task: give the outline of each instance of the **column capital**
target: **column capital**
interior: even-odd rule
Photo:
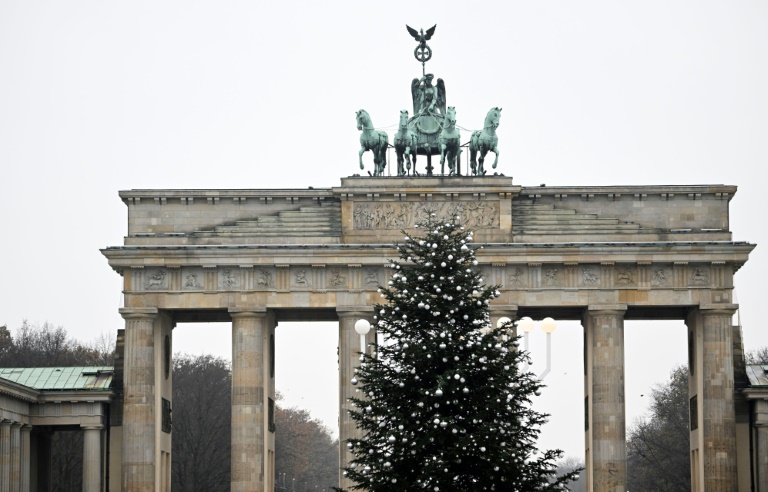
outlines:
[[[120,308],[119,311],[120,315],[125,319],[153,319],[157,316],[159,312],[158,308],[154,307],[145,307],[141,308]]]
[[[235,307],[227,309],[231,318],[247,318],[251,317],[256,318],[262,318],[268,315],[268,311],[266,307]]]
[[[732,316],[738,309],[738,304],[715,303],[701,303],[698,308],[701,314],[705,316],[714,316],[723,315]]]
[[[102,425],[81,425],[81,429],[84,430],[99,430],[99,431],[104,429],[104,426]]]
[[[516,314],[519,308],[519,305],[498,305],[490,304],[490,312],[492,315],[499,314],[507,314],[512,313]]]
[[[596,314],[600,312],[604,312],[625,313],[627,310],[627,304],[596,304],[592,305],[588,305],[586,310],[587,314]]]
[[[360,317],[369,318],[373,316],[374,312],[374,306],[337,306],[336,310],[339,317]]]

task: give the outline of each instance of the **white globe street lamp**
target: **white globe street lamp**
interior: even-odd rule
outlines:
[[[369,321],[365,319],[360,319],[355,322],[354,327],[355,331],[360,335],[361,349],[361,353],[366,353],[366,335],[370,332],[371,325]]]
[[[542,330],[547,334],[547,350],[546,369],[539,375],[539,379],[542,380],[548,375],[551,370],[551,335],[556,330],[557,324],[555,320],[550,317],[546,317],[541,322]],[[523,333],[525,351],[529,353],[529,334],[535,327],[536,323],[529,317],[524,317],[517,321],[517,329]],[[527,361],[521,369],[522,372],[527,371],[529,366]]]

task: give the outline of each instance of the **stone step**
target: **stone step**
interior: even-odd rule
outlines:
[[[195,231],[195,236],[202,237],[252,237],[256,236],[261,237],[305,237],[309,238],[318,237],[339,237],[341,233],[340,231],[321,231],[310,233],[303,231],[294,232],[286,231],[261,232],[257,233],[239,231],[235,230],[233,231]]]
[[[334,223],[341,223],[340,217],[281,217],[267,216],[252,220],[238,220],[235,224],[239,226],[241,225],[246,226],[260,224],[298,224],[302,223],[311,224]]]
[[[240,232],[252,234],[269,233],[295,233],[293,232],[303,233],[337,231],[341,230],[340,226],[321,225],[316,226],[312,226],[292,227],[288,226],[276,227],[261,227],[257,226],[251,227],[229,226],[219,226],[214,230],[217,232]]]
[[[637,224],[591,224],[589,225],[575,225],[561,226],[557,225],[549,226],[527,226],[513,227],[513,233],[564,233],[583,232],[588,233],[592,231],[607,232],[605,231],[625,232],[637,232],[642,230]]]
[[[339,213],[328,213],[327,211],[319,212],[314,212],[310,213],[306,212],[284,211],[286,212],[281,212],[276,216],[283,218],[340,218],[341,214]]]
[[[319,210],[328,211],[341,210],[341,206],[340,202],[335,202],[331,203],[322,203],[318,207],[317,205],[307,206],[302,206],[298,209],[301,211],[314,211]]]
[[[513,208],[512,213],[513,216],[518,215],[523,215],[527,216],[534,215],[575,215],[578,213],[574,210],[564,209],[556,209],[552,208],[546,209],[529,210]],[[594,214],[580,214],[583,215],[596,215]]]
[[[618,224],[622,223],[618,219],[606,218],[581,218],[579,217],[563,219],[565,218],[533,217],[526,217],[524,218],[513,218],[513,224],[534,225],[565,225],[598,224]]]

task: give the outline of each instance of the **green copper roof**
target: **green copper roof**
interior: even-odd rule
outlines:
[[[94,367],[57,367],[35,368],[0,368],[0,377],[7,380],[38,390],[52,391],[61,390],[108,390],[113,379],[113,366],[98,366]]]
[[[768,365],[760,365],[757,364],[753,365],[747,365],[746,370],[750,385],[752,387],[768,386]]]

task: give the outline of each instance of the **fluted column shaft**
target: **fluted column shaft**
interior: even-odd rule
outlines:
[[[764,400],[754,402],[756,419],[755,424],[756,429],[755,450],[755,463],[756,471],[755,475],[756,481],[755,487],[756,492],[768,492],[768,401]]]
[[[28,425],[21,426],[21,449],[20,453],[21,457],[20,478],[19,492],[30,492],[30,483],[31,439],[31,433],[32,427]]]
[[[136,309],[131,307],[119,310],[126,322],[125,332],[124,359],[125,363],[124,384],[122,462],[122,478],[123,492],[153,492],[155,483],[155,432],[155,369],[154,322],[157,316],[157,309],[152,308]]]
[[[736,456],[736,428],[734,396],[733,343],[733,325],[732,318],[738,306],[731,304],[708,304],[692,311],[686,322],[690,329],[691,367],[689,394],[697,402],[693,405],[694,421],[691,437],[693,485],[699,490],[709,492],[729,492],[737,489],[738,483]]]
[[[361,319],[366,319],[372,323],[373,309],[368,307],[337,308],[339,319],[339,344],[338,348],[339,366],[339,429],[340,469],[339,481],[341,488],[350,488],[354,483],[345,476],[342,470],[353,458],[346,441],[351,438],[363,437],[348,412],[354,408],[348,399],[355,396],[355,387],[351,382],[354,376],[354,370],[360,363],[360,351],[361,347],[360,336],[354,329],[355,322]],[[375,341],[375,330],[373,326],[366,339],[366,343],[371,343]]]
[[[16,492],[20,489],[21,471],[21,430],[22,424],[18,423],[12,423],[10,430],[10,456],[11,460],[10,481],[10,489],[12,492]]]
[[[101,467],[102,459],[102,452],[101,448],[102,438],[102,426],[96,426],[92,427],[84,427],[83,432],[83,492],[101,492],[101,480],[102,472]]]
[[[586,363],[585,392],[588,398],[586,407],[588,427],[586,431],[587,463],[586,462],[588,489],[597,492],[625,492],[627,488],[627,476],[625,426],[624,349],[624,316],[627,305],[611,305],[609,306],[590,306],[586,312],[584,324],[585,332],[585,349]]]
[[[264,334],[270,319],[266,309],[255,308],[248,310],[230,310],[232,321],[232,398],[231,437],[231,492],[256,492],[265,490],[265,427],[266,411],[264,398],[265,384],[264,358],[265,354]]]
[[[5,420],[0,423],[0,492],[10,492],[11,478],[11,421]]]

